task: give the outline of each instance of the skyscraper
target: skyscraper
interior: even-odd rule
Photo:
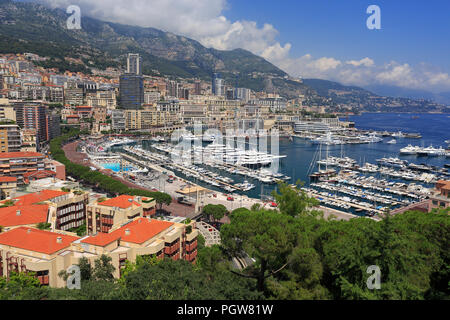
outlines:
[[[223,96],[224,94],[224,83],[219,73],[215,73],[213,74],[212,83],[212,94],[218,96]]]
[[[139,54],[135,54],[129,53],[127,59],[127,73],[129,74],[142,75],[142,59]]]
[[[144,92],[143,77],[139,75],[128,73],[120,76],[120,106],[124,109],[140,109],[144,101]]]

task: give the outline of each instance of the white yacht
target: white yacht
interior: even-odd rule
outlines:
[[[406,136],[400,131],[397,133],[392,134],[392,137],[400,138],[404,138]]]
[[[181,139],[184,141],[197,141],[200,139],[198,138],[194,135],[191,133],[187,133],[189,134],[185,134],[181,136]]]
[[[398,142],[394,139],[393,139],[389,141],[388,140],[387,144],[395,144]]]
[[[407,147],[400,149],[400,154],[407,155],[414,155],[421,151],[421,148],[417,146],[412,146],[410,143]]]

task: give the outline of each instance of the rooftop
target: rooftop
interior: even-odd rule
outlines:
[[[151,239],[160,233],[174,225],[172,222],[157,220],[150,220],[146,218],[139,218],[108,234],[100,233],[94,236],[88,237],[80,242],[100,246],[105,246],[120,238],[121,241],[139,244],[143,243],[148,240]]]
[[[20,227],[0,234],[0,244],[22,249],[48,254],[52,254],[70,246],[72,242],[78,239],[78,237],[71,236],[25,227]]]
[[[44,157],[44,155],[40,153],[34,152],[8,152],[4,153],[0,153],[0,158],[6,159],[11,158],[29,158]]]
[[[16,200],[15,206],[30,205],[35,204],[43,201],[47,201],[70,193],[56,190],[42,190],[42,191],[34,193],[24,195],[13,199],[14,200]]]
[[[5,182],[17,182],[17,178],[15,177],[11,177],[4,176],[0,177],[0,183]]]
[[[103,201],[97,204],[99,205],[113,207],[117,207],[122,209],[126,209],[132,206],[132,205],[139,206],[141,205],[135,201],[133,196],[125,195],[121,195],[121,196]]]
[[[43,222],[47,222],[48,209],[48,205],[26,205],[24,206],[15,206],[0,208],[0,225],[6,227],[28,225],[37,224]]]

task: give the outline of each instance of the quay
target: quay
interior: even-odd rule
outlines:
[[[147,163],[149,162],[143,162],[139,160],[132,157],[132,156],[121,153],[121,155],[134,162],[149,169],[155,170],[161,172],[167,171],[158,166],[153,166],[149,164]],[[210,179],[217,183],[222,184],[237,191],[244,191],[242,188],[229,184],[223,181],[220,181],[212,177]],[[177,168],[182,172],[188,172],[194,175],[198,173],[195,171],[175,163],[171,163],[171,165]],[[149,154],[146,154],[145,157],[152,161],[158,162],[162,161],[159,159]],[[136,156],[143,157],[142,155],[136,154],[135,153]]]

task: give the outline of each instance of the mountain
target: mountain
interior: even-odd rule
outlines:
[[[353,111],[358,112],[362,110],[376,112],[424,112],[424,110],[431,112],[450,112],[449,108],[439,104],[432,98],[417,98],[407,97],[407,91],[397,96],[393,94],[394,91],[385,91],[381,94],[374,93],[371,91],[355,86],[347,86],[336,82],[318,79],[304,79],[303,83],[317,92],[319,96],[323,97],[329,100],[328,104],[333,111],[345,112],[349,105]],[[308,104],[323,105],[325,100],[314,97],[308,100]]]
[[[371,91],[380,95],[395,97],[405,97],[413,99],[424,99],[433,100],[439,103],[450,104],[450,92],[434,93],[429,91],[416,89],[410,89],[396,86],[384,85],[371,85],[369,86],[365,86],[365,88]]]
[[[68,57],[82,60],[87,68],[99,67],[104,68],[125,66],[125,57],[128,52],[140,53],[143,58],[144,74],[161,74],[167,76],[190,78],[196,77],[209,80],[213,72],[220,72],[225,80],[231,85],[237,85],[259,91],[266,89],[267,83],[276,82],[273,90],[280,94],[295,97],[307,91],[307,87],[297,82],[288,82],[286,73],[261,57],[255,55],[248,51],[241,49],[226,51],[203,47],[198,41],[152,28],[145,28],[101,21],[90,17],[82,17],[81,30],[67,30],[66,21],[70,15],[59,9],[51,9],[38,4],[0,0],[0,53],[17,53],[30,52],[53,58],[43,65],[44,67],[66,67],[64,59]]]

